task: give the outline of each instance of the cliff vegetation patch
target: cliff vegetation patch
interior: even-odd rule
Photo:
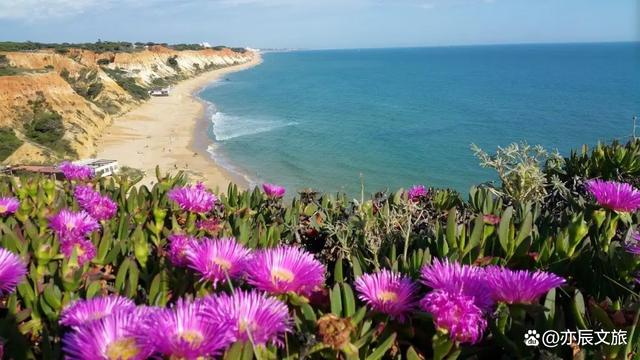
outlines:
[[[23,141],[18,138],[15,133],[13,129],[6,127],[2,127],[0,130],[0,161],[3,161],[7,158],[16,150],[22,145]]]

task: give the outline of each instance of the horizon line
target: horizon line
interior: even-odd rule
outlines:
[[[429,48],[472,47],[495,46],[511,46],[534,45],[577,45],[600,44],[611,44],[640,43],[640,39],[636,40],[624,40],[602,41],[585,41],[551,42],[526,42],[504,43],[471,43],[467,44],[435,45],[406,45],[382,46],[360,47],[338,47],[334,48],[330,47],[322,48],[287,48],[265,47],[266,48],[257,47],[256,49],[267,52],[272,51],[320,51],[343,50],[360,50],[393,49]]]

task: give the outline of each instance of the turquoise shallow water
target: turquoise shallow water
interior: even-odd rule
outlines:
[[[255,183],[265,181],[283,184],[291,191],[309,187],[325,191],[344,191],[353,195],[359,193],[361,180],[368,192],[409,186],[418,183],[440,187],[451,187],[465,193],[471,185],[492,179],[492,172],[479,167],[469,147],[472,142],[487,150],[524,140],[566,153],[582,144],[631,136],[633,115],[640,113],[640,43],[570,44],[316,51],[305,51],[263,54],[264,63],[252,69],[232,74],[202,91],[199,96],[213,103],[208,115],[212,121],[209,131],[217,161]]]

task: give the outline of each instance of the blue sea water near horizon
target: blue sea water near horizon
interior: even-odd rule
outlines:
[[[416,184],[438,187],[451,187],[465,194],[471,185],[495,179],[494,172],[480,167],[470,148],[472,142],[489,152],[513,142],[525,141],[559,151],[564,155],[584,144],[628,138],[632,132],[632,117],[640,112],[640,42],[602,44],[515,45],[347,50],[301,51],[263,54],[263,63],[251,69],[231,74],[203,90],[198,96],[211,103],[209,134],[212,140],[216,161],[255,184],[265,181],[284,185],[291,192],[307,188],[330,192],[343,191],[353,196],[359,194],[362,183],[367,192],[406,187]]]

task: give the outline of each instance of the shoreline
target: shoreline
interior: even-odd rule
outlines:
[[[247,181],[231,173],[215,161],[207,150],[212,141],[207,134],[209,123],[206,115],[208,102],[198,97],[199,92],[226,74],[244,70],[260,64],[262,60],[260,53],[255,53],[254,59],[246,63],[234,65],[204,73],[176,84],[168,97],[153,97],[139,106],[128,112],[115,118],[112,124],[105,130],[105,134],[97,143],[96,157],[117,160],[121,167],[126,166],[144,171],[144,177],[138,184],[150,187],[156,183],[155,170],[156,165],[160,166],[161,172],[175,174],[182,170],[188,177],[190,181],[201,181],[207,186],[216,191],[225,191],[230,183],[234,183],[242,188],[249,187]]]

